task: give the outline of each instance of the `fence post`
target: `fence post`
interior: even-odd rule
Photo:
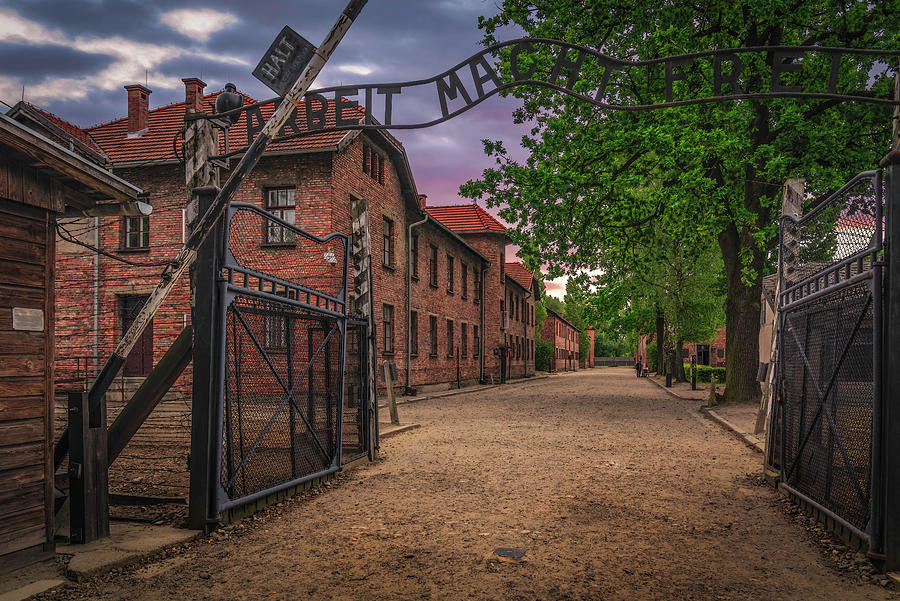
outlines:
[[[191,268],[191,301],[193,341],[193,370],[190,471],[189,528],[208,531],[215,519],[213,485],[216,480],[215,468],[217,448],[216,421],[221,384],[218,380],[218,363],[224,359],[219,356],[218,336],[219,332],[216,255],[222,235],[221,220],[200,247],[195,261]],[[202,215],[214,200],[217,189],[212,187],[196,189],[196,201],[199,207],[198,215]]]
[[[900,267],[900,208],[900,150],[892,150],[880,164],[885,168],[887,180],[885,254],[887,264],[885,269],[884,328],[883,376],[882,397],[883,417],[881,431],[883,469],[881,474],[875,474],[874,478],[883,478],[883,498],[873,498],[873,504],[882,503],[872,512],[883,518],[883,533],[872,532],[873,541],[879,536],[882,543],[886,572],[900,569],[900,512],[887,509],[899,507],[900,501],[900,404],[896,401],[900,393],[900,354],[895,347],[900,338]],[[873,485],[873,493],[880,488]]]

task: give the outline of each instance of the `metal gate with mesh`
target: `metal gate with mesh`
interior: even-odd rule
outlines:
[[[345,451],[356,457],[369,449],[366,409],[352,383],[359,379],[360,366],[366,365],[365,346],[356,342],[366,332],[357,324],[348,325],[348,236],[337,232],[318,237],[292,224],[291,215],[276,215],[249,204],[234,203],[229,207],[225,223],[217,292],[220,394],[213,437],[214,511],[221,512],[340,469]],[[346,366],[351,368],[350,378],[345,375]],[[351,353],[347,356],[349,332]]]
[[[881,171],[863,171],[801,218],[786,214],[781,221],[779,249],[780,275],[777,392],[779,403],[775,428],[781,427],[777,437],[782,485],[805,502],[812,504],[868,543],[881,527],[877,508],[878,488],[882,483],[880,440],[882,298],[883,237],[882,186]]]

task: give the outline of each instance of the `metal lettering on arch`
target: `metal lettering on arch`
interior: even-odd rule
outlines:
[[[841,84],[841,69],[871,69],[874,61],[895,64],[900,51],[810,46],[764,46],[722,49],[642,60],[620,60],[584,46],[546,38],[523,38],[493,44],[436,76],[411,81],[337,86],[308,91],[282,133],[285,139],[327,129],[411,129],[428,127],[458,116],[491,97],[522,84],[535,85],[563,93],[605,110],[638,111],[744,99],[793,98],[861,102],[893,106],[899,103],[892,98],[876,97],[870,90],[849,89]],[[247,113],[248,145],[261,127],[263,107],[281,102],[279,97],[213,116]],[[630,94],[643,99],[634,104],[616,92],[626,82],[656,82]],[[748,65],[762,56],[768,69],[761,81],[751,81]],[[510,73],[503,78],[488,59],[498,55],[507,55]],[[590,72],[598,82],[591,90],[578,86],[583,74]],[[394,113],[429,116],[412,121],[397,120]],[[335,118],[326,121],[327,101],[335,103]],[[360,109],[366,111],[361,123],[356,114]],[[752,73],[758,80],[759,67]]]

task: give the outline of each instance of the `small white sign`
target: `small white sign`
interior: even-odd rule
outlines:
[[[44,314],[43,310],[26,308],[13,308],[12,313],[13,330],[22,331],[33,331],[40,332],[44,331]]]
[[[323,256],[324,260],[328,262],[332,265],[336,265],[337,261],[336,255],[335,253],[331,251],[326,251]]]

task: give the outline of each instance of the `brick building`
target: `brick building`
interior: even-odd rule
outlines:
[[[541,339],[554,345],[550,360],[550,371],[572,371],[578,369],[580,357],[579,346],[579,340],[580,330],[556,312],[548,308],[541,332]]]
[[[504,258],[508,240],[504,226],[477,206],[427,207],[424,195],[419,195],[402,145],[385,131],[327,131],[336,121],[334,102],[327,102],[326,131],[272,144],[236,194],[234,200],[253,203],[319,236],[333,231],[351,233],[351,210],[367,212],[373,271],[373,313],[377,327],[377,360],[395,363],[400,383],[411,389],[432,384],[471,383],[500,376],[500,361],[493,351],[505,344],[510,350],[509,374],[514,377],[534,374],[533,306],[537,283],[523,266],[514,267],[509,278]],[[140,85],[127,86],[127,117],[82,130],[24,102],[9,111],[14,118],[45,121],[58,138],[77,142],[111,170],[146,191],[153,216],[140,218],[107,218],[71,224],[72,234],[108,253],[98,254],[76,245],[65,246],[57,263],[59,355],[58,380],[76,389],[96,372],[158,281],[160,265],[174,257],[186,237],[188,192],[178,146],[186,109],[211,113],[218,93],[203,95],[204,82],[190,77],[185,82],[185,101],[150,110],[150,90]],[[145,377],[190,319],[189,282],[185,277],[169,296],[125,363],[123,379]],[[275,109],[271,103],[244,113],[228,132],[232,147],[241,146]],[[262,231],[256,252],[267,255],[273,265],[290,257],[287,241],[271,239]],[[190,366],[173,390],[181,394],[190,392]],[[306,128],[304,111],[299,111],[294,123],[301,132]],[[146,266],[129,265],[115,259],[126,259]],[[220,134],[220,151],[228,151]],[[365,109],[352,108],[361,119]]]

